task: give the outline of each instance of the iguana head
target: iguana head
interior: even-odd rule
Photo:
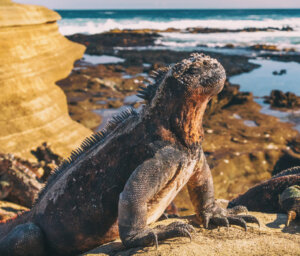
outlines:
[[[205,109],[211,97],[219,93],[223,88],[226,77],[225,71],[221,64],[216,60],[206,55],[202,54],[194,53],[190,57],[167,68],[158,69],[155,73],[156,82],[141,90],[140,97],[144,98],[148,103],[145,111],[152,116],[154,121],[157,117],[168,121],[169,125],[165,123],[165,126],[177,135],[185,145],[192,145],[201,143],[202,133],[202,120]]]
[[[212,96],[218,94],[223,88],[226,77],[225,71],[222,65],[215,59],[203,54],[193,53],[190,58],[183,60],[172,67],[172,75],[179,83],[184,89],[186,93],[191,93],[195,90],[201,94],[209,95]]]
[[[212,96],[219,93],[223,88],[226,77],[225,71],[222,65],[215,59],[203,54],[193,53],[190,57],[168,67],[161,68],[153,72],[153,76],[155,79],[155,83],[151,84],[146,88],[141,88],[138,95],[150,103],[157,98],[161,98],[168,89],[175,92],[180,92],[182,97],[197,91],[201,96],[204,95]],[[172,94],[169,95],[171,98]]]

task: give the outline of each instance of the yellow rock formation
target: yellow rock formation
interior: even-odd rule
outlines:
[[[61,35],[58,30],[58,26],[56,22],[60,17],[57,13],[41,6],[15,4],[8,0],[0,0],[0,110],[0,152],[13,153],[25,158],[32,158],[30,151],[45,141],[49,143],[55,152],[67,157],[71,150],[77,147],[84,138],[91,134],[90,130],[71,120],[68,113],[66,97],[61,89],[54,83],[67,76],[72,69],[74,61],[81,58],[84,52],[84,46],[71,42]]]

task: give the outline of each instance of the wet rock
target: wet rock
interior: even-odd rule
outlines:
[[[203,27],[191,27],[184,30],[183,31],[187,33],[201,33],[205,34],[210,33],[230,33],[249,32],[260,32],[265,31],[269,32],[276,31],[292,31],[294,30],[290,27],[288,26],[286,27],[279,28],[277,27],[267,27],[263,28],[251,27],[240,29],[227,29]]]
[[[123,106],[123,102],[119,100],[113,100],[108,102],[108,107],[111,108],[121,108],[119,107]]]
[[[102,120],[100,116],[93,112],[95,109],[104,108],[108,108],[113,105],[121,106],[124,98],[128,92],[121,88],[127,79],[123,79],[122,77],[126,69],[119,65],[104,65],[88,66],[86,67],[77,62],[76,67],[79,68],[84,68],[72,72],[67,78],[58,82],[58,85],[63,89],[66,94],[69,107],[69,113],[73,120],[79,122],[89,128],[96,129],[100,124]],[[129,68],[130,72],[134,72],[134,70]],[[113,103],[117,99],[119,103]]]
[[[258,44],[251,46],[250,48],[257,51],[262,51],[260,50],[269,51],[280,51],[280,49],[278,49],[276,45],[259,44]]]
[[[192,34],[199,33],[203,34],[216,33],[229,33],[250,32],[258,32],[265,31],[269,32],[278,31],[293,31],[293,28],[289,26],[285,26],[281,28],[277,27],[267,27],[263,28],[251,27],[239,29],[214,28],[206,27],[189,27],[184,29],[172,28],[172,27],[165,29],[152,29],[148,28],[142,29],[122,29],[124,30],[116,29],[110,30],[109,33],[122,34],[130,34],[135,33],[139,34],[152,33],[174,33],[172,32],[181,33],[194,33]]]
[[[287,73],[286,69],[282,69],[278,72],[279,71],[273,71],[272,74],[275,75],[283,75]]]
[[[281,108],[292,109],[296,109],[300,108],[300,97],[299,97],[293,93],[289,92],[285,93],[279,90],[272,90],[272,91],[270,95],[271,96],[265,97],[265,102],[270,104],[272,108]]]
[[[289,54],[277,54],[265,53],[263,54],[259,54],[259,58],[260,57],[273,60],[285,62],[295,62],[300,63],[300,55],[299,53]]]
[[[234,44],[228,43],[230,44],[227,44],[223,47],[226,48],[231,49],[235,48]]]
[[[87,47],[86,52],[87,53],[92,55],[96,55],[109,54],[113,53],[113,47],[124,47],[145,46],[149,46],[154,45],[155,40],[161,36],[155,33],[150,33],[139,31],[138,32],[120,31],[115,30],[112,32],[108,32],[100,34],[87,35],[83,34],[77,34],[66,37],[75,42],[83,44]]]
[[[205,131],[213,131],[205,133],[205,139],[203,144],[203,148],[206,153],[208,161],[213,173],[216,196],[219,197],[231,198],[245,191],[256,183],[264,179],[268,179],[274,169],[282,158],[282,163],[288,164],[287,168],[291,166],[292,162],[284,158],[286,148],[298,135],[297,131],[293,130],[291,124],[279,122],[277,118],[259,113],[261,108],[258,104],[254,102],[251,95],[243,102],[235,101],[234,98],[240,94],[237,86],[232,86],[226,82],[224,90],[224,95],[220,94],[220,98],[216,97],[212,100],[212,104],[206,111],[203,124]],[[189,205],[184,206],[184,202],[190,199],[183,193],[178,196],[183,198],[182,203],[177,206],[189,208]],[[245,120],[255,120],[255,126],[247,126]]]
[[[145,85],[143,84],[144,78],[142,77],[134,77],[136,78],[128,79],[124,80],[119,89],[122,91],[126,91],[128,92],[132,91],[136,92],[137,91],[139,87]]]
[[[142,66],[144,62],[153,65],[152,69],[163,66],[169,65],[177,62],[182,59],[187,58],[192,52],[176,52],[169,50],[146,50],[142,51],[130,50],[123,50],[116,53],[117,56],[125,59],[124,66]],[[244,56],[232,55],[227,55],[213,52],[201,51],[210,56],[219,60],[226,70],[228,76],[236,75],[245,72],[249,72],[256,68],[260,66],[249,62],[249,58]]]
[[[294,53],[298,51],[294,48],[283,48],[282,50],[285,52],[289,53],[290,52]]]

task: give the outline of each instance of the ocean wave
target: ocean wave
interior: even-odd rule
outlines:
[[[179,33],[160,33],[164,36],[158,39],[155,44],[170,47],[175,47],[180,48],[197,46],[201,45],[205,45],[209,47],[223,47],[228,44],[232,44],[236,47],[248,47],[257,44],[272,44],[277,45],[278,49],[293,48],[298,51],[300,51],[300,40],[299,31],[293,31],[289,32],[281,31],[277,31],[273,32],[260,32],[250,33],[246,32],[232,33],[221,33],[201,34]]]
[[[173,28],[184,29],[188,27],[207,27],[214,28],[237,29],[241,29],[251,27],[261,28],[270,27],[276,27],[281,28],[285,26],[291,26],[295,31],[300,31],[300,18],[294,18],[274,19],[268,18],[259,20],[255,19],[228,20],[216,19],[187,19],[163,21],[159,20],[144,20],[136,18],[134,19],[92,19],[82,18],[80,19],[62,19],[59,23],[60,30],[62,34],[67,35],[78,33],[94,34],[104,32],[113,29],[143,29],[147,28],[152,29],[162,29]]]

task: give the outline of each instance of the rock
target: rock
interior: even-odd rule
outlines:
[[[39,181],[37,174],[38,166],[34,165],[27,161],[17,158],[10,154],[0,154],[0,196],[1,196],[0,200],[6,199],[7,200],[30,208],[33,204],[43,186],[43,183]]]
[[[69,113],[73,120],[75,120],[87,127],[91,129],[97,129],[101,123],[102,118],[94,112],[95,109],[110,108],[117,108],[123,105],[123,100],[127,93],[122,87],[128,79],[123,78],[126,68],[119,65],[104,65],[102,64],[94,66],[83,66],[80,62],[75,65],[79,69],[74,71],[65,79],[58,82],[58,85],[63,89],[66,94],[69,107]],[[133,78],[128,80],[132,80],[131,84],[127,84],[136,89],[137,84],[133,84]],[[128,69],[129,72],[134,72],[134,69]],[[141,72],[140,69],[135,72]],[[131,88],[125,88],[129,90]]]
[[[204,34],[211,33],[235,33],[246,32],[250,32],[275,31],[292,31],[294,30],[290,27],[289,26],[280,28],[274,27],[270,27],[260,28],[252,27],[240,29],[229,29],[202,27],[193,27],[187,28],[181,32],[192,33],[200,33]],[[161,31],[164,32],[166,31]]]
[[[265,54],[260,54],[257,56],[267,59],[269,59],[284,62],[295,62],[300,63],[300,55],[299,53],[291,54],[279,54],[267,53],[263,53]]]
[[[226,82],[224,92],[220,92],[220,98],[216,97],[212,99],[212,104],[207,110],[205,114],[203,124],[205,131],[214,131],[212,132],[206,132],[203,144],[203,149],[206,154],[214,179],[215,190],[216,196],[230,199],[246,191],[255,184],[263,180],[270,178],[273,170],[278,168],[285,169],[300,164],[299,159],[295,157],[295,153],[293,153],[293,161],[291,161],[291,156],[287,157],[287,147],[290,146],[290,152],[294,148],[300,148],[297,142],[298,132],[292,129],[292,125],[287,123],[280,122],[277,118],[260,113],[261,108],[250,96],[243,102],[236,101],[235,98],[239,98],[240,93],[237,86],[233,86]],[[187,195],[184,191],[179,195],[181,202],[176,206],[187,208],[191,207],[189,203],[183,204],[189,200]],[[255,121],[256,126],[248,126],[246,121]]]
[[[223,90],[215,97],[213,97],[208,106],[206,110],[206,114],[209,115],[215,113],[225,107],[230,107],[228,106],[233,105],[244,104],[253,100],[253,96],[252,93],[244,92],[240,92],[239,90],[240,86],[238,85],[231,84],[227,79],[226,81]]]
[[[71,120],[69,116],[65,96],[62,90],[54,83],[68,75],[75,60],[81,58],[84,51],[84,47],[69,41],[59,33],[56,21],[60,18],[57,13],[40,6],[23,5],[1,0],[0,5],[0,75],[1,85],[0,106],[1,110],[0,133],[0,152],[13,153],[28,159],[34,159],[29,151],[46,141],[50,143],[55,152],[65,157],[69,155],[70,151],[78,146],[85,137],[91,134],[90,130]]]
[[[77,34],[66,37],[75,42],[83,44],[87,47],[86,53],[93,55],[111,54],[114,52],[113,49],[115,47],[126,47],[145,46],[149,46],[154,45],[155,40],[161,36],[156,33],[150,33],[146,30],[140,31],[128,31],[112,30],[114,31],[98,34],[89,35],[81,34]]]
[[[63,159],[62,157],[54,153],[50,147],[45,141],[41,146],[37,147],[35,150],[31,150],[31,153],[37,158],[38,164],[38,165],[43,171],[41,176],[37,177],[41,179],[41,181],[45,182],[56,168],[62,163]]]
[[[280,51],[277,47],[276,45],[259,44],[258,44],[251,46],[250,48],[254,50],[261,51],[261,50],[268,51]]]
[[[103,245],[89,252],[82,254],[85,255],[101,256],[110,255],[127,256],[132,255],[145,255],[149,256],[154,255],[168,256],[199,255],[207,256],[236,255],[296,255],[300,254],[300,236],[295,234],[300,232],[300,223],[296,221],[286,228],[284,226],[286,214],[264,214],[256,212],[249,212],[260,220],[262,228],[258,228],[257,225],[250,224],[246,233],[242,228],[234,226],[228,228],[215,228],[211,229],[195,228],[197,232],[193,234],[191,243],[188,238],[178,238],[170,239],[160,243],[157,250],[153,247],[125,249],[120,240]],[[192,220],[191,216],[179,219],[170,219],[158,222],[153,225],[166,225],[172,222],[177,221],[188,222]]]
[[[231,43],[229,43],[225,45],[224,48],[232,49],[235,48],[235,45]]]
[[[48,142],[44,142],[41,146],[37,147],[37,149],[35,150],[31,150],[31,153],[37,158],[38,162],[44,161],[46,165],[47,164],[54,163],[55,165],[59,165],[63,160],[64,159],[60,156],[54,153],[47,143]]]
[[[265,102],[270,104],[272,108],[279,108],[296,109],[300,108],[300,97],[299,97],[293,93],[290,92],[284,93],[282,91],[278,90],[272,90],[272,91],[269,97],[265,97]],[[281,70],[280,73],[281,73],[285,72]]]
[[[142,77],[134,77],[136,78],[128,79],[124,80],[120,87],[118,88],[122,91],[130,92],[135,91],[137,91],[140,86],[144,86],[143,82],[144,80],[144,78]]]
[[[143,34],[147,33],[151,34],[156,33],[174,33],[172,32],[181,33],[194,33],[192,34],[199,33],[203,34],[214,33],[229,33],[250,32],[258,32],[265,31],[269,32],[278,31],[293,31],[293,28],[292,28],[288,26],[282,28],[274,27],[265,27],[263,28],[251,27],[239,29],[225,29],[221,28],[199,27],[189,27],[184,29],[172,28],[172,27],[165,29],[151,29],[147,28],[143,29],[122,29],[124,30],[116,29],[110,30],[109,33],[122,34],[131,33]]]
[[[184,52],[176,51],[176,55],[172,50],[145,50],[141,51],[135,50],[119,50],[116,55],[126,60],[123,65],[128,66],[141,66],[145,63],[152,64],[152,69],[155,69],[159,67],[169,65],[187,57],[192,53],[190,52]],[[228,76],[236,75],[245,72],[249,72],[256,68],[260,66],[249,62],[249,58],[245,56],[231,55],[227,55],[214,52],[202,51],[205,54],[207,54],[214,58],[218,59],[225,69]]]
[[[273,71],[272,74],[275,75],[283,75],[287,73],[286,69],[282,69],[278,72],[279,71]]]
[[[24,212],[24,211],[28,211],[29,209],[25,207],[9,202],[4,201],[0,201],[0,223],[16,217],[18,215]]]

